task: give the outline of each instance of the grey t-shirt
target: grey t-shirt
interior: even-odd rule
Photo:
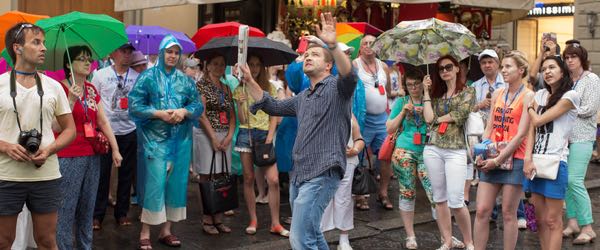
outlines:
[[[106,114],[115,135],[124,135],[130,133],[136,129],[136,125],[130,118],[128,112],[128,95],[136,81],[139,74],[135,71],[129,68],[127,73],[122,75],[118,75],[112,66],[98,70],[95,74],[91,82],[93,83],[100,94],[105,114]]]

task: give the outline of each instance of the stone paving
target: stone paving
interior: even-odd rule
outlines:
[[[203,233],[201,226],[201,220],[198,185],[191,182],[188,188],[188,219],[175,225],[172,232],[182,240],[182,249],[290,249],[287,239],[269,233],[270,218],[268,205],[257,205],[258,217],[258,231],[256,235],[250,237],[243,232],[249,221],[243,198],[240,191],[240,205],[234,216],[224,217],[224,223],[233,229],[233,233],[210,236]],[[392,211],[385,211],[376,201],[373,195],[370,199],[371,211],[361,211],[355,210],[355,228],[350,235],[351,243],[355,249],[403,249],[403,240],[405,236],[397,208]],[[140,207],[132,206],[130,216],[134,222],[132,226],[120,227],[116,225],[110,208],[104,221],[102,230],[94,232],[94,249],[135,249],[141,225],[137,219],[140,213]],[[431,218],[431,212],[422,189],[418,190],[415,222],[418,224],[415,228],[421,249],[435,249],[440,245],[437,241],[439,234],[435,223]],[[519,234],[518,249],[539,249],[536,236],[531,233],[523,231]],[[589,167],[586,185],[590,188],[600,187],[600,165],[594,164]],[[490,243],[487,249],[501,249],[502,230],[498,224],[490,234]],[[281,217],[290,216],[287,191],[281,194]],[[161,245],[157,240],[159,227],[152,227],[152,240],[154,249],[174,249]],[[573,247],[566,239],[562,249],[600,249],[600,243],[581,247]],[[389,190],[392,201],[396,206],[398,201],[397,183],[393,180]],[[591,193],[594,208],[600,208],[600,189],[593,189]],[[336,249],[337,232],[327,232],[326,237],[332,249]],[[600,217],[600,209],[596,209],[593,214],[597,222]],[[476,188],[471,188],[470,192],[473,200],[475,196]],[[600,232],[600,225],[595,225],[596,232]],[[458,229],[454,228],[454,232],[458,237]],[[474,210],[474,203],[469,208]],[[283,225],[289,229],[289,225]]]

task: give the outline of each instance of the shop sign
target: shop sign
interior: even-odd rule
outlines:
[[[541,17],[564,16],[573,16],[575,13],[575,7],[573,3],[564,3],[550,4],[536,3],[535,8],[528,12],[528,17]]]

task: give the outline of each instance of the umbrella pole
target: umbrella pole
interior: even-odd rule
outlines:
[[[67,55],[69,66],[70,64],[72,68],[72,62],[71,57],[69,52],[69,48],[66,40],[66,36],[64,32],[63,33],[63,39],[65,46],[65,48]],[[76,84],[73,72],[71,72],[72,83],[75,84]]]

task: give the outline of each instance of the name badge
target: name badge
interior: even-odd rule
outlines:
[[[383,85],[379,85],[378,88],[380,95],[385,95],[385,89]]]
[[[95,132],[96,132],[91,122],[86,122],[83,124],[84,130],[84,134],[85,138],[95,138]]]
[[[219,121],[221,125],[228,125],[229,123],[227,113],[228,112],[222,111],[219,114]]]
[[[441,135],[445,134],[446,130],[448,126],[448,123],[446,122],[442,122],[441,124],[440,122],[438,129],[438,133]]]
[[[421,145],[422,143],[422,134],[418,132],[415,132],[413,135],[413,144],[417,145]]]
[[[128,99],[127,97],[123,97],[119,99],[119,107],[122,109],[128,109]]]

